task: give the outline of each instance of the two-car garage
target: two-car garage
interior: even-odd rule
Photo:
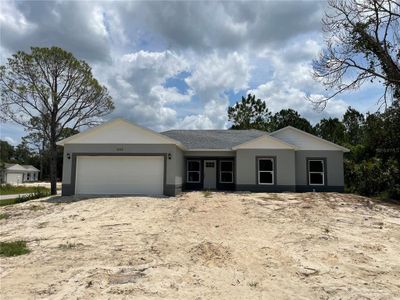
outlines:
[[[125,194],[162,195],[164,184],[164,156],[76,156],[76,163],[75,188],[75,194],[106,194],[110,195]]]
[[[182,181],[180,173],[182,169],[181,149],[183,145],[179,142],[149,129],[144,128],[121,119],[116,119],[72,136],[58,142],[57,145],[64,147],[62,185],[62,196],[77,195],[175,195]]]

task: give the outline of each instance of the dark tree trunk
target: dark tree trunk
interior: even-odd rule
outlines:
[[[40,181],[43,181],[43,162],[44,156],[43,158],[44,154],[44,143],[45,143],[43,139],[42,143],[40,151],[39,149],[40,153],[39,152],[40,156],[40,177],[39,175]]]
[[[52,140],[50,143],[50,173],[51,189],[51,193],[52,195],[56,195],[57,193],[57,148],[55,140]]]
[[[56,144],[57,140],[56,131],[57,129],[56,114],[53,114],[51,118],[50,133],[50,142],[49,140],[50,148],[50,173],[51,191],[51,195],[56,195],[57,193],[57,157],[58,159],[57,150],[57,146]]]

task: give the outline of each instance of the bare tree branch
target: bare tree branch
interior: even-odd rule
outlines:
[[[366,80],[381,82],[384,86],[384,95],[378,100],[386,105],[396,98],[400,98],[400,53],[399,36],[400,6],[398,1],[392,0],[328,0],[329,7],[322,21],[324,32],[326,36],[327,46],[318,59],[313,61],[313,77],[329,88],[334,89],[333,94],[317,101],[321,104],[346,91],[359,88]]]

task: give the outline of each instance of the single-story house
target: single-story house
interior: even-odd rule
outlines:
[[[25,165],[5,163],[3,168],[0,173],[1,173],[0,179],[1,183],[18,184],[37,181],[39,176],[39,170],[31,165]]]
[[[230,190],[268,192],[279,192],[331,191],[340,192],[344,191],[343,153],[350,151],[341,146],[289,126],[271,133],[255,130],[172,130],[159,133],[121,119],[117,119],[60,141],[58,145],[64,146],[62,195],[85,194],[118,194],[175,195],[184,190]]]

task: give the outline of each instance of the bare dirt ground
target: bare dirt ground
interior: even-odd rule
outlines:
[[[0,213],[8,213],[11,217],[1,221],[1,241],[26,240],[32,252],[26,255],[0,259],[1,299],[154,299],[158,298],[173,299],[400,299],[400,206],[375,203],[366,198],[332,193],[276,194],[214,193],[209,197],[199,191],[170,198],[135,197],[84,199],[72,202],[73,198],[58,198],[52,202],[34,201],[1,208]]]

